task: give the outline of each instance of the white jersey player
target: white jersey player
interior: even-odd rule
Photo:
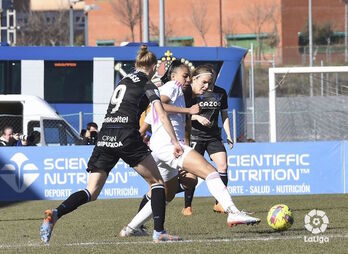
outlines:
[[[163,130],[162,124],[158,122],[156,112],[153,108],[145,121],[149,122],[152,127],[152,135],[150,141],[150,146],[153,156],[157,162],[158,167],[165,183],[167,202],[170,202],[174,197],[177,191],[178,181],[178,166],[186,171],[204,179],[210,192],[221,204],[228,213],[227,222],[229,226],[240,224],[258,224],[260,219],[252,217],[238,210],[234,204],[228,191],[215,168],[205,160],[203,156],[193,149],[188,146],[183,144],[185,133],[185,114],[195,114],[199,113],[198,105],[194,105],[189,108],[186,108],[184,95],[182,89],[183,86],[190,82],[189,73],[187,66],[180,62],[174,60],[172,64],[168,69],[167,74],[171,80],[164,85],[160,87],[160,92],[161,98],[164,108],[167,112],[176,134],[178,140],[182,142],[184,153],[178,158],[172,155],[173,146],[168,136]],[[152,215],[150,202],[147,202],[129,224],[121,230],[120,235],[122,237],[145,234],[141,227]],[[200,91],[204,93],[213,79],[213,70],[206,66],[200,66],[195,71],[196,75],[191,78],[200,80],[196,83],[198,87],[192,87],[196,94]]]

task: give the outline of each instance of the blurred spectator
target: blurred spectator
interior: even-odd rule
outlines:
[[[37,146],[40,142],[41,135],[40,132],[36,131],[34,131],[27,137],[26,141],[26,145],[29,146]]]
[[[98,126],[95,122],[91,122],[87,124],[86,130],[84,135],[77,144],[78,145],[95,145],[97,141],[98,133]],[[80,135],[84,134],[82,130]]]
[[[82,129],[80,133],[80,137],[83,138],[84,138],[86,133],[86,129]]]
[[[0,146],[13,146],[13,128],[9,126],[5,126],[0,132]]]
[[[34,131],[28,136],[21,134],[17,133],[13,133],[13,128],[9,126],[6,126],[1,130],[0,135],[0,146],[36,146],[39,142],[40,144],[40,132],[36,131]]]

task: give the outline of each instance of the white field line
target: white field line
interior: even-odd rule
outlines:
[[[197,243],[208,243],[231,242],[235,242],[258,241],[267,241],[286,240],[290,240],[303,239],[305,235],[299,235],[295,236],[289,236],[267,237],[240,238],[228,239],[204,239],[200,240],[198,239],[186,240],[175,242],[163,242],[159,244],[174,244]],[[111,245],[128,245],[151,244],[157,244],[151,241],[116,241],[114,242],[86,242],[76,243],[56,244],[52,244],[51,247],[62,246],[88,246]],[[15,249],[33,247],[33,248],[42,247],[46,247],[50,246],[40,243],[30,243],[26,244],[1,244],[0,249]],[[333,238],[344,238],[344,239],[348,238],[348,234],[335,234],[327,235],[323,234],[322,236]],[[310,236],[315,236],[314,234]]]

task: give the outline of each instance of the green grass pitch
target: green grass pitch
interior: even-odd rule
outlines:
[[[36,201],[24,202],[8,205],[0,202],[0,253],[63,253],[67,254],[92,253],[139,253],[143,254],[152,253],[219,253],[348,253],[348,195],[312,195],[294,196],[269,196],[235,197],[234,201],[238,208],[255,212],[253,216],[261,218],[261,223],[256,226],[248,226],[240,225],[229,229],[226,223],[226,215],[212,213],[214,198],[195,198],[193,205],[193,216],[185,217],[181,215],[183,199],[178,197],[167,207],[166,226],[167,231],[182,236],[185,241],[177,243],[152,243],[152,236],[142,237],[122,238],[118,236],[119,232],[136,213],[140,199],[99,200],[85,205],[72,213],[65,216],[56,224],[49,247],[41,244],[39,237],[39,228],[42,221],[43,211],[48,208],[54,208],[61,202],[57,201]],[[266,218],[269,208],[278,203],[285,203],[293,210],[295,221],[292,227],[287,231],[281,233],[273,231],[267,224]],[[330,241],[321,243],[308,241],[313,235],[304,228],[304,216],[312,209],[324,210],[329,219],[329,224],[327,230],[318,236]],[[152,233],[152,220],[146,224]]]

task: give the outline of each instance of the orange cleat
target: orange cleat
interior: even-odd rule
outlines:
[[[185,207],[187,208],[183,208],[181,212],[184,216],[191,216],[192,214],[192,207]]]
[[[54,226],[58,218],[57,215],[57,210],[49,210],[51,209],[44,211],[44,219],[42,224],[40,228],[40,236],[43,243],[48,244],[50,240],[53,229]]]
[[[215,212],[219,213],[226,214],[226,211],[225,211],[220,203],[218,203],[214,205],[213,210]]]

